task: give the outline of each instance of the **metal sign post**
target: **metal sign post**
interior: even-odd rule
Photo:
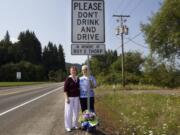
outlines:
[[[87,106],[89,113],[90,111],[90,89],[89,88],[88,93],[87,97],[88,95],[87,102]],[[89,55],[87,55],[87,59],[88,71],[88,79],[90,83],[90,77],[89,79],[90,75],[90,66],[89,59]]]

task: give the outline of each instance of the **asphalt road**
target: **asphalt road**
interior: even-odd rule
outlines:
[[[63,87],[63,83],[53,83],[51,84],[45,84],[30,86],[15,87],[11,88],[0,89],[0,135],[84,135],[88,133],[78,130],[68,133],[64,129],[64,100]],[[92,134],[98,135],[106,135],[98,130]]]
[[[18,87],[2,90],[1,88],[0,93],[0,135],[51,135],[53,131],[54,126],[56,126],[56,121],[60,118],[62,122],[63,120],[63,110],[62,112],[64,106],[62,96],[62,85],[64,84],[57,83],[55,84],[38,85],[34,86]]]

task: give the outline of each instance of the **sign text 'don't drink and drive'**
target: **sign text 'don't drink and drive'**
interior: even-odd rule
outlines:
[[[105,28],[104,9],[104,1],[102,0],[72,0],[72,43],[104,43],[105,41]]]

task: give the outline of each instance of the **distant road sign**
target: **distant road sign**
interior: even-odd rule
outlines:
[[[21,78],[21,72],[16,72],[16,78],[20,80]]]
[[[105,41],[105,23],[104,4],[104,0],[72,0],[72,32],[71,39],[72,43],[104,43]]]
[[[101,55],[105,54],[105,45],[103,44],[72,44],[71,47],[71,54],[74,55]]]

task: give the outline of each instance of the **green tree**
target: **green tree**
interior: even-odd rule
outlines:
[[[144,59],[139,52],[135,51],[136,52],[127,52],[124,54],[125,60],[124,64],[124,68],[126,83],[136,83],[140,82],[140,78],[142,75],[142,68],[144,61]],[[121,77],[122,66],[121,65],[122,59],[122,55],[120,55],[118,59],[111,65],[111,71],[119,74],[119,77]]]
[[[171,60],[176,58],[176,56],[180,57],[180,32],[180,11],[179,13],[180,5],[180,1],[178,0],[164,0],[162,6],[158,12],[156,13],[149,19],[149,23],[145,24],[141,24],[143,33],[144,31],[146,41],[149,45],[151,49],[152,53],[156,53],[157,54],[162,58],[167,58]]]
[[[8,31],[7,31],[4,37],[0,42],[0,66],[7,63],[12,61],[13,57],[11,54],[12,53],[8,50],[12,47],[12,42],[10,40],[10,36]]]
[[[59,45],[57,50],[57,46],[51,42],[49,42],[47,46],[45,46],[43,53],[43,64],[45,68],[46,72],[46,76],[51,80],[57,80],[55,81],[59,80],[62,81],[65,75],[63,74],[66,74],[65,62],[64,53],[62,45]]]
[[[56,81],[57,77],[57,75],[55,71],[51,70],[48,74],[48,77],[50,81]]]
[[[99,55],[93,56],[90,60],[91,70],[94,75],[96,75],[109,72],[109,67],[110,67],[112,63],[116,61],[118,57],[117,55],[117,51],[115,50],[116,51],[111,50],[107,50],[109,51],[106,51],[104,55]]]
[[[8,59],[8,55],[7,48],[4,47],[0,45],[0,66],[6,63],[7,63]],[[1,43],[0,42],[0,44],[1,44]]]
[[[17,59],[19,59],[19,61],[24,60],[24,61],[28,61],[34,64],[41,64],[42,56],[41,44],[37,37],[36,36],[34,32],[30,32],[28,29],[26,32],[21,32],[18,37],[18,41],[19,40],[16,47],[17,53],[16,51],[17,55]]]
[[[58,50],[58,56],[59,68],[63,70],[64,71],[66,71],[65,62],[65,58],[64,51],[62,45],[59,45]]]
[[[106,55],[98,56],[93,56],[90,61],[92,73],[97,76],[98,82],[103,83],[110,83],[108,84],[117,83],[121,83],[122,79],[121,78],[121,60],[122,56],[120,54],[119,58],[117,55],[117,51],[108,50],[105,54]],[[125,69],[126,79],[126,83],[139,83],[142,75],[142,66],[144,62],[144,59],[139,52],[128,52],[126,53],[125,54]]]
[[[43,64],[45,68],[47,73],[52,70],[56,71],[57,70],[58,70],[59,63],[58,60],[58,51],[56,45],[52,44],[54,43],[49,42],[47,46],[45,46],[43,53]]]
[[[12,42],[10,40],[10,36],[8,30],[5,35],[3,40],[1,41],[3,46],[8,48],[8,47],[12,45]]]
[[[149,19],[149,23],[141,25],[143,31],[145,36],[146,41],[149,45],[151,50],[151,54],[150,55],[146,60],[144,67],[144,79],[145,83],[163,86],[173,87],[178,86],[180,85],[179,80],[178,74],[179,72],[178,63],[180,56],[180,24],[180,14],[179,10],[180,6],[180,1],[178,0],[164,0],[160,9],[157,13],[156,13],[150,18]]]
[[[162,60],[155,57],[150,56],[148,57],[147,57],[145,62],[144,65],[144,74],[143,72],[144,78],[143,76],[142,82],[146,84],[151,84],[159,86],[168,87],[175,87],[180,86],[180,70],[174,69],[172,65],[169,65],[165,62],[167,61],[162,61]]]
[[[124,54],[125,60],[124,64],[125,70],[126,72],[133,73],[139,75],[137,74],[141,74],[142,67],[143,61],[144,63],[144,59],[141,55],[141,53],[140,53],[136,51],[137,52],[127,52]],[[121,67],[122,55],[120,55],[116,62],[113,63],[111,67],[113,71],[120,72],[121,72],[122,68]]]

